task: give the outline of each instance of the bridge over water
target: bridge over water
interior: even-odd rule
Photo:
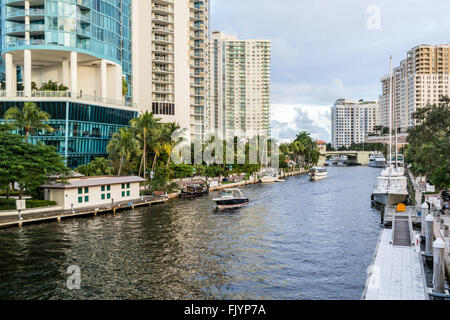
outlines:
[[[370,155],[374,152],[372,151],[328,151],[322,155],[328,158],[335,156],[347,156],[348,158],[348,163],[359,165],[367,166],[369,162],[370,158]]]

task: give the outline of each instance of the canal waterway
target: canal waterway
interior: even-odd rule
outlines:
[[[330,167],[327,179],[315,183],[309,182],[306,175],[288,178],[285,183],[246,186],[241,189],[251,198],[251,205],[238,210],[221,212],[215,210],[212,200],[218,193],[194,200],[175,200],[160,206],[89,218],[0,230],[0,299],[360,299],[367,276],[366,271],[372,260],[380,231],[380,213],[371,207],[370,197],[379,169],[364,167]],[[81,274],[80,290],[67,290],[68,266],[78,266]]]

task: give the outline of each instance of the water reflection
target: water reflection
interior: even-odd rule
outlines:
[[[247,186],[244,191],[252,201],[250,205],[235,211],[216,211],[212,200],[218,193],[194,200],[176,200],[166,205],[95,218],[81,219],[0,231],[0,298],[7,299],[250,299],[359,299],[364,287],[366,272],[374,252],[379,232],[379,214],[370,205],[370,193],[379,170],[362,167],[350,168],[330,168],[328,179],[315,183],[309,182],[306,176],[291,178],[280,184]],[[81,291],[70,291],[66,288],[67,268],[71,265],[78,265],[81,270]]]

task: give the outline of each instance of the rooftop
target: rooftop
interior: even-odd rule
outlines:
[[[67,183],[50,183],[42,185],[41,188],[50,189],[69,189],[98,186],[120,184],[129,183],[143,182],[147,180],[137,176],[119,176],[121,177],[113,176],[99,176],[97,177],[83,177],[69,178]]]

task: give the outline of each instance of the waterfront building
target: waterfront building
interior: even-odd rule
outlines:
[[[206,59],[207,55],[206,46],[209,36],[209,1],[181,0],[152,0],[150,1],[133,1],[133,51],[133,76],[135,101],[142,109],[153,113],[164,122],[176,122],[183,128],[188,129],[192,138],[196,135],[203,135],[206,99],[205,89],[206,71]]]
[[[318,148],[320,153],[319,159],[317,165],[319,166],[323,166],[326,162],[327,142],[322,140],[318,140],[317,143]]]
[[[416,110],[431,104],[437,103],[442,96],[450,95],[449,79],[450,75],[449,62],[450,44],[443,45],[420,45],[413,48],[407,52],[407,58],[401,61],[400,66],[394,68],[392,78],[388,75],[381,79],[382,87],[382,93],[380,97],[380,126],[389,127],[389,97],[392,91],[392,104],[393,124],[399,131],[404,132],[414,125],[413,115]]]
[[[68,158],[68,166],[74,167],[106,154],[106,146],[113,133],[138,114],[138,110],[132,102],[131,33],[131,0],[113,1],[100,0],[96,1],[1,1],[1,54],[4,66],[5,78],[4,89],[0,93],[0,117],[9,108],[13,106],[22,107],[24,102],[35,102],[39,108],[49,113],[51,117],[49,124],[56,129],[51,133],[38,133],[30,138],[31,142],[42,141],[47,144],[55,146],[58,152]],[[58,91],[39,91],[39,87],[50,80],[65,87]],[[123,92],[123,82],[127,82],[129,89],[128,93]]]
[[[61,183],[55,182],[46,184],[41,187],[44,191],[45,200],[54,201],[65,210],[76,209],[99,206],[111,205],[123,202],[130,202],[140,200],[140,183],[146,181],[143,178],[135,176],[117,177],[101,176],[99,177],[82,177],[70,178],[67,183]]]
[[[225,137],[234,135],[238,130],[244,132],[247,139],[257,135],[270,136],[270,87],[271,43],[267,40],[239,40],[235,37],[225,35],[220,32],[212,32],[209,48],[209,57],[208,64],[209,68],[208,91],[207,124],[209,132],[217,132]]]
[[[1,55],[5,71],[4,89],[0,93],[0,118],[10,106],[21,107],[25,101],[35,102],[40,109],[49,113],[51,117],[49,124],[56,129],[53,133],[38,133],[30,138],[31,142],[42,141],[57,148],[58,152],[68,159],[67,166],[74,167],[90,162],[93,158],[106,156],[106,146],[113,134],[141,112],[148,111],[153,113],[164,122],[176,122],[193,134],[204,134],[206,45],[209,29],[209,1],[181,0],[153,0],[149,1],[127,0],[100,0],[28,1],[3,1],[1,5]],[[41,85],[51,80],[62,86],[59,91],[39,91]]]
[[[339,98],[331,109],[332,117],[332,144],[333,148],[337,149],[343,146],[348,147],[353,143],[358,144],[364,142],[367,134],[372,131],[378,122],[379,108],[379,104],[375,102],[365,102],[363,101],[357,102]]]

